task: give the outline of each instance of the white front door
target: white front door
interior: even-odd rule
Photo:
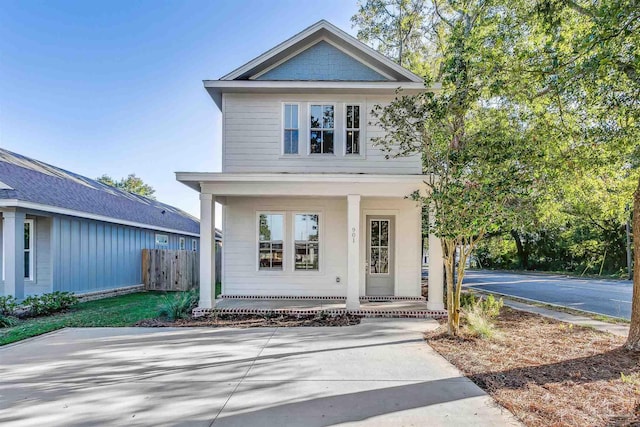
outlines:
[[[367,248],[366,295],[377,296],[394,296],[394,267],[395,249],[394,240],[395,216],[367,216]]]

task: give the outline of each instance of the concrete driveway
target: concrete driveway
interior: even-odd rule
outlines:
[[[370,319],[357,326],[336,328],[176,329],[117,328],[68,329],[15,345],[0,348],[0,425],[41,426],[114,425],[317,426],[340,425],[420,426],[455,425],[516,425],[512,416],[431,349],[422,339],[422,331],[436,326],[431,320],[394,320]]]

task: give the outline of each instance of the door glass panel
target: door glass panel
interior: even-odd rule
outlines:
[[[389,234],[389,221],[381,221],[380,224],[381,229],[380,230],[380,246],[388,246]]]
[[[379,244],[379,221],[371,221],[371,246],[378,246]]]
[[[389,272],[389,220],[372,220],[370,224],[370,274],[388,274]]]

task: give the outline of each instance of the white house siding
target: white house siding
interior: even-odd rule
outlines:
[[[382,134],[381,129],[371,123],[376,122],[370,113],[376,104],[390,103],[391,97],[335,94],[312,95],[304,94],[224,94],[223,103],[223,156],[222,167],[224,172],[352,173],[399,174],[421,174],[421,161],[419,156],[385,159],[385,154],[372,145],[371,138]],[[335,103],[335,130],[334,155],[308,155],[308,105],[313,102]],[[344,156],[344,107],[346,103],[360,104],[363,116],[361,120],[361,141],[367,141],[361,156]],[[283,155],[282,141],[283,137],[282,112],[282,102],[299,103],[299,155]]]
[[[224,228],[225,242],[223,246],[223,294],[230,295],[346,296],[347,262],[347,198],[287,198],[227,197],[224,209]],[[400,199],[363,199],[362,208],[396,215],[397,232],[396,236],[397,288],[396,295],[417,296],[420,291],[420,211],[413,202]],[[285,271],[257,271],[257,214],[262,211],[285,213]],[[293,214],[298,213],[316,213],[320,213],[320,272],[293,271]],[[362,261],[363,271],[361,295],[364,295],[364,231],[361,231]]]

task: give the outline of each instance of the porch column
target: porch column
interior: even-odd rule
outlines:
[[[24,260],[24,235],[25,213],[14,210],[5,211],[2,213],[4,220],[3,224],[4,262],[5,269],[4,274],[4,295],[11,295],[20,300],[24,298],[24,273],[25,269]]]
[[[360,254],[360,195],[348,195],[347,198],[348,203],[347,222],[348,229],[347,242],[348,255],[347,276],[347,291],[346,308],[349,310],[358,310],[360,306],[360,269],[361,265]]]
[[[214,235],[215,225],[215,198],[212,194],[200,193],[200,293],[199,308],[213,308],[215,301],[215,260],[214,245],[215,239]]]
[[[441,243],[439,238],[435,234],[431,232],[428,237],[429,245],[428,253],[429,253],[428,291],[427,306],[429,310],[444,310],[444,263]],[[429,224],[433,224],[435,220],[433,212],[429,212]]]

